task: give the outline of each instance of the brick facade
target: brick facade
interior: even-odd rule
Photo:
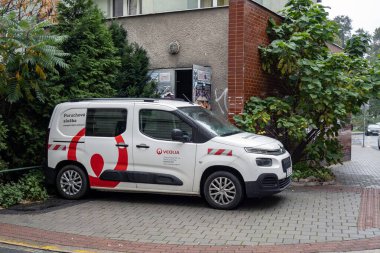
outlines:
[[[267,95],[270,91],[272,86],[276,84],[276,80],[262,70],[258,48],[261,45],[270,43],[266,31],[268,20],[271,16],[277,22],[281,21],[281,17],[262,6],[250,0],[230,0],[229,13],[228,59],[228,93],[229,117],[242,112],[244,108],[244,101],[253,95],[263,97]]]

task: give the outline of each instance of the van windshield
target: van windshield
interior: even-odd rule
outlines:
[[[208,110],[201,107],[195,106],[190,107],[183,107],[177,108],[181,111],[193,119],[212,133],[219,136],[227,136],[239,133],[243,132],[242,131],[230,123],[225,119],[216,115],[216,114]]]

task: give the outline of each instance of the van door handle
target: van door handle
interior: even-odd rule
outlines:
[[[137,148],[148,148],[150,147],[145,144],[139,144],[141,145],[136,145]]]
[[[114,146],[121,147],[127,147],[130,145],[123,143],[118,143]]]

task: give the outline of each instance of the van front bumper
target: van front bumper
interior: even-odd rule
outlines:
[[[267,174],[263,174],[258,177],[257,181],[255,181],[245,182],[245,184],[246,194],[248,198],[260,197],[272,195],[280,192],[286,189],[291,183],[291,178],[290,176],[286,178],[278,180],[278,178],[276,174],[266,173]]]

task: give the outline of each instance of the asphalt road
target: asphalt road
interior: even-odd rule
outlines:
[[[0,252],[3,253],[48,253],[48,252],[52,253],[52,251],[47,251],[34,249],[22,247],[14,246],[0,243]]]

